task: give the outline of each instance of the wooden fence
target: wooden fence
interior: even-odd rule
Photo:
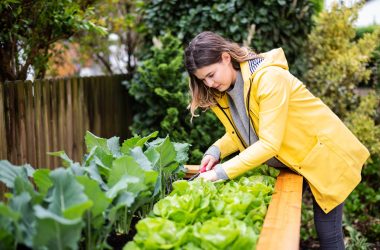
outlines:
[[[17,165],[28,163],[37,168],[54,168],[60,165],[60,160],[56,157],[48,156],[47,152],[63,150],[75,161],[80,161],[85,152],[84,135],[87,130],[101,137],[119,136],[122,140],[129,136],[128,127],[131,123],[132,116],[129,97],[126,89],[121,83],[126,77],[122,75],[111,76],[59,79],[47,80],[23,81],[0,83],[0,159],[6,159]]]

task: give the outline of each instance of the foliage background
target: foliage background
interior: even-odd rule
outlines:
[[[47,68],[49,58],[52,56],[52,45],[59,40],[68,38],[78,31],[87,30],[95,33],[99,36],[105,34],[105,30],[101,27],[96,25],[96,21],[92,20],[94,12],[92,7],[96,0],[74,0],[50,1],[38,0],[34,1],[22,0],[1,0],[0,6],[0,82],[19,80],[25,80],[29,73],[33,73],[36,78],[44,78]]]
[[[322,99],[344,120],[347,125],[370,150],[371,158],[363,168],[363,180],[346,201],[344,224],[347,248],[352,249],[380,248],[380,222],[378,216],[380,201],[378,178],[380,174],[380,93],[380,55],[379,28],[374,26],[357,29],[353,27],[360,4],[350,9],[337,4],[332,11],[323,11],[323,0],[302,1],[282,0],[248,1],[244,0],[200,0],[170,1],[156,0],[145,1],[129,0],[86,0],[49,2],[41,0],[34,1],[20,0],[5,0],[0,2],[0,82],[7,80],[24,80],[29,70],[33,67],[36,78],[43,78],[48,67],[48,59],[58,54],[52,51],[52,46],[63,39],[68,39],[71,44],[79,45],[81,61],[91,59],[102,64],[108,74],[114,74],[117,70],[110,67],[110,46],[120,46],[130,57],[119,64],[121,71],[128,74],[128,80],[125,84],[136,101],[134,106],[135,118],[131,129],[133,133],[145,135],[159,129],[161,137],[169,133],[173,140],[192,143],[189,163],[198,163],[207,147],[223,133],[223,128],[211,112],[199,112],[200,116],[191,123],[187,105],[189,101],[187,77],[183,67],[183,50],[191,38],[201,31],[211,30],[239,43],[250,46],[258,52],[263,52],[276,47],[284,47],[292,73],[305,82],[310,90]],[[317,247],[310,203],[311,199],[306,194],[302,218],[303,224],[301,230],[302,247],[310,248]],[[116,34],[120,40],[112,41],[104,36],[106,27],[109,34]],[[366,97],[358,93],[358,87],[366,87]]]
[[[362,176],[362,181],[345,202],[344,211],[344,231],[346,236],[345,240],[347,249],[375,249],[379,247],[380,227],[380,222],[378,218],[378,209],[380,205],[379,185],[377,181],[380,174],[380,136],[379,111],[380,103],[377,72],[379,59],[380,29],[373,27],[356,31],[353,25],[356,19],[362,3],[358,3],[350,7],[335,4],[331,10],[322,12],[315,20],[315,26],[309,35],[307,40],[308,68],[304,77],[305,82],[312,92],[323,100],[346,124],[350,129],[369,150],[372,155],[363,169]],[[306,247],[314,247],[318,246],[316,242],[317,238],[313,221],[313,212],[310,194],[306,194],[302,214],[302,225],[301,232],[302,244]],[[366,86],[370,91],[366,94],[359,94],[358,86]]]
[[[195,163],[199,162],[204,151],[218,138],[223,134],[223,129],[213,114],[207,111],[196,118],[190,123],[189,112],[186,108],[189,102],[187,75],[184,73],[183,58],[183,49],[196,34],[204,30],[212,30],[236,42],[250,46],[259,51],[265,51],[277,47],[284,47],[290,62],[296,66],[292,67],[296,73],[303,70],[304,50],[300,50],[305,44],[304,42],[312,26],[312,15],[321,9],[321,1],[271,1],[257,2],[237,0],[233,1],[151,1],[146,4],[143,19],[146,32],[144,36],[146,46],[139,68],[131,81],[126,84],[130,87],[130,94],[135,97],[138,103],[133,125],[131,127],[133,133],[145,135],[160,127],[161,133],[169,133],[178,141],[184,140],[192,144],[190,162]],[[167,34],[172,34],[170,39]]]
[[[249,3],[242,1],[204,3],[200,1],[191,4],[187,1],[155,1],[148,4],[144,20],[149,30],[145,37],[147,45],[152,44],[151,50],[145,52],[148,59],[141,61],[141,65],[130,84],[130,92],[139,102],[138,108],[146,111],[137,113],[131,130],[137,133],[150,128],[159,127],[180,140],[185,140],[193,144],[191,160],[198,161],[201,154],[221,132],[219,123],[211,113],[201,113],[201,118],[195,118],[195,124],[190,124],[188,115],[184,111],[188,102],[186,77],[182,75],[181,51],[195,34],[204,30],[213,30],[230,39],[250,46],[259,51],[264,51],[280,45],[285,49],[290,66],[290,70],[302,80],[314,94],[323,99],[369,149],[371,153],[371,158],[363,169],[363,180],[346,201],[344,221],[345,242],[348,249],[368,249],[379,246],[380,231],[379,220],[376,214],[380,206],[377,180],[379,176],[380,153],[379,148],[379,92],[372,92],[364,98],[358,91],[359,86],[378,91],[379,85],[378,71],[379,63],[379,30],[375,27],[355,30],[354,25],[361,2],[350,8],[337,4],[330,10],[321,12],[318,3],[313,5],[311,1],[299,2],[295,8],[288,1],[285,8],[282,1],[267,1],[259,3]],[[305,194],[302,217],[301,246],[305,248],[318,248],[318,243],[313,222],[313,214],[310,194]],[[161,41],[154,38],[172,32],[180,41],[174,42],[175,38],[166,35]],[[170,50],[176,51],[174,56],[170,54]]]

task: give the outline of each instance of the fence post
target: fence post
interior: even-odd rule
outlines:
[[[4,89],[4,83],[0,83],[0,159],[6,159],[8,155],[7,148],[7,140],[6,127],[5,112],[5,108]]]

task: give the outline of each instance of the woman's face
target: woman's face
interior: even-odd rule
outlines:
[[[195,76],[204,83],[208,87],[216,89],[221,92],[225,91],[230,88],[231,84],[234,84],[236,80],[236,72],[231,63],[231,58],[229,54],[223,51],[222,55],[222,59],[220,62],[209,65],[196,70],[194,73]]]

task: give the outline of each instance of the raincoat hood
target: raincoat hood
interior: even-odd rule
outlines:
[[[283,69],[288,70],[288,64],[286,59],[285,54],[282,48],[279,48],[268,51],[269,52],[258,54],[264,58],[264,60],[260,65],[257,70],[257,71],[269,66],[277,66],[283,68]]]

